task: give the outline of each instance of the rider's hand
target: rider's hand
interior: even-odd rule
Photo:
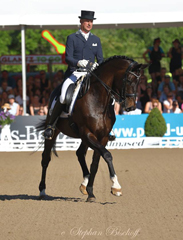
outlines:
[[[94,63],[91,68],[92,72],[99,64],[96,62],[94,62]]]
[[[89,61],[84,59],[83,60],[79,60],[77,64],[78,67],[82,67],[82,68],[86,67]]]

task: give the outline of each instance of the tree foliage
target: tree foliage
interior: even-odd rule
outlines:
[[[145,135],[148,137],[163,137],[167,130],[166,123],[164,118],[158,108],[153,108],[146,120],[145,125]]]
[[[183,27],[175,28],[170,28],[130,29],[95,29],[94,25],[93,33],[100,37],[103,49],[104,59],[114,55],[125,55],[139,62],[144,62],[144,59],[142,57],[143,52],[150,46],[152,46],[154,38],[159,37],[161,38],[161,45],[166,55],[168,51],[172,45],[172,41],[177,37],[183,43]],[[26,37],[26,54],[57,54],[56,50],[49,42],[42,38],[41,34],[42,30],[38,29],[27,29],[25,37]],[[0,55],[14,55],[21,54],[21,35],[20,31],[0,31]],[[67,30],[52,30],[46,29],[49,30],[56,40],[64,45],[66,42],[67,36],[72,33],[77,31],[77,29]],[[7,69],[10,71],[16,72],[21,71],[21,66],[15,66],[1,66],[1,69]],[[170,59],[166,58],[162,58],[162,66],[166,67],[169,71],[169,63]],[[44,67],[42,66],[37,66],[37,69]],[[61,68],[61,66],[57,66],[54,68]]]

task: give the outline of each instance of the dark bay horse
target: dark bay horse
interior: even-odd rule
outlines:
[[[53,139],[44,141],[44,150],[42,154],[42,178],[39,187],[41,199],[45,194],[46,185],[45,184],[47,167],[51,159],[51,151],[55,143],[57,135],[61,132],[64,134],[74,138],[81,138],[81,143],[76,153],[77,157],[82,169],[84,180],[80,187],[81,192],[88,195],[87,201],[93,201],[95,198],[93,191],[93,186],[98,167],[100,157],[101,155],[106,162],[109,170],[111,180],[113,184],[111,190],[114,195],[118,196],[122,195],[121,187],[118,181],[113,165],[111,153],[105,147],[108,141],[109,135],[115,122],[115,116],[113,107],[111,103],[115,99],[121,103],[126,111],[134,110],[136,106],[136,93],[141,69],[147,68],[147,64],[139,64],[133,60],[124,56],[114,56],[109,58],[99,65],[95,70],[90,73],[90,87],[87,93],[82,98],[77,100],[71,117],[68,119],[60,118],[57,123],[55,133]],[[94,150],[91,166],[89,171],[85,160],[85,156],[89,147]],[[49,110],[53,100],[57,93],[57,90],[54,90],[50,98]],[[49,117],[48,113],[46,120],[42,125],[42,129],[46,127]],[[71,125],[71,121],[74,125],[74,129]]]

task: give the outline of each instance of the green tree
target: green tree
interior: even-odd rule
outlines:
[[[167,129],[165,120],[158,108],[153,108],[146,120],[145,125],[145,135],[148,137],[162,137],[166,133]]]

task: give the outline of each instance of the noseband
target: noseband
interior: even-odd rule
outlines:
[[[127,69],[125,73],[125,76],[123,80],[123,87],[121,93],[121,97],[124,102],[126,99],[126,97],[130,97],[135,99],[136,101],[136,91],[138,84],[140,80],[140,76],[142,75],[138,75],[131,71],[132,70],[134,66],[138,64],[136,61],[132,61],[134,62],[131,62]],[[135,76],[137,80],[137,84],[136,82],[134,93],[130,94],[126,93],[126,85],[127,81],[129,83],[131,83],[131,80],[127,77],[129,77],[129,74],[131,74]]]

